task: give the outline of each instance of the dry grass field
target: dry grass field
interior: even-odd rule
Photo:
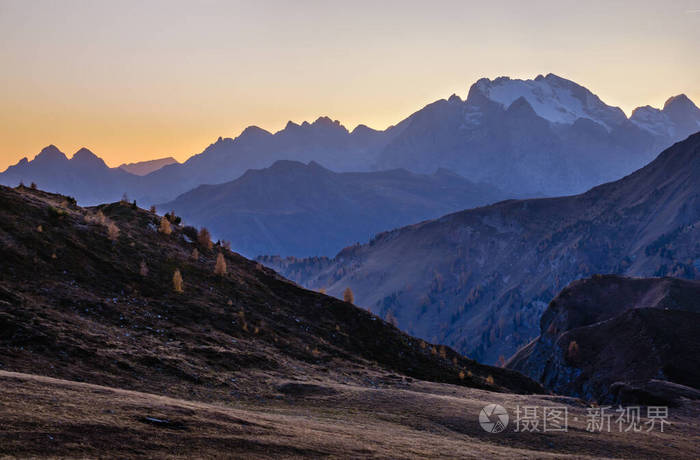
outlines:
[[[402,380],[377,388],[317,381],[280,384],[277,397],[260,400],[228,400],[206,403],[18,373],[0,371],[0,457],[97,458],[284,458],[307,457],[349,458],[572,458],[700,458],[700,432],[697,423],[700,407],[695,401],[671,410],[665,432],[618,433],[615,427],[611,433],[586,432],[586,410],[582,402],[570,398],[505,394],[444,384]],[[503,433],[486,433],[478,423],[478,413],[486,403],[500,403],[513,415],[516,405],[566,406],[569,412],[569,432],[543,433],[515,433],[512,422]]]

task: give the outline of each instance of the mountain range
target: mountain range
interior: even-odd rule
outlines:
[[[479,361],[491,363],[502,362],[539,334],[539,320],[549,301],[571,281],[602,272],[632,276],[673,276],[690,279],[700,278],[700,136],[698,132],[664,151],[650,164],[617,181],[598,186],[582,194],[564,197],[505,201],[492,205],[451,214],[443,217],[379,234],[366,244],[348,247],[331,259],[262,257],[260,261],[300,284],[338,296],[348,287],[352,290],[357,303],[384,317],[389,317],[411,334],[449,345]]]
[[[402,169],[376,172],[335,173],[314,162],[308,164],[281,159],[268,168],[257,170],[249,170],[236,180],[218,185],[202,185],[180,196],[174,201],[158,206],[159,209],[175,212],[187,221],[206,226],[216,237],[234,242],[236,251],[244,255],[277,254],[288,256],[331,256],[352,243],[365,241],[378,232],[433,218],[463,209],[495,202],[506,197],[501,191],[490,185],[473,183],[447,170],[440,170],[430,175],[415,174]]]
[[[607,308],[614,315],[622,311],[620,299],[635,305],[636,316],[652,315],[644,330],[623,316],[616,324],[612,343],[628,345],[618,358],[639,357],[651,346],[649,356],[665,358],[664,379],[656,378],[640,392],[622,373],[623,380],[612,385],[621,403],[671,404],[672,428],[662,432],[658,426],[640,437],[605,431],[589,433],[590,407],[578,398],[548,394],[540,384],[514,370],[479,364],[447,347],[411,337],[364,309],[317,292],[308,291],[223,246],[198,239],[173,216],[162,216],[123,201],[85,209],[69,198],[28,187],[0,188],[0,455],[14,458],[57,457],[68,458],[121,457],[136,458],[202,457],[279,458],[319,457],[436,458],[471,457],[682,458],[697,457],[697,389],[675,383],[681,378],[698,374],[691,344],[697,344],[697,318],[678,316],[688,312],[669,310],[688,299],[697,302],[697,285],[675,279],[631,281],[602,276],[567,287],[551,304],[542,324],[555,324],[563,331],[594,316],[597,336],[610,337],[603,324]],[[514,433],[513,423],[503,435],[494,435],[482,413],[494,403],[515,417],[525,405],[568,413],[567,429],[556,433]],[[577,334],[582,358],[599,342]],[[648,360],[641,369],[654,372],[656,360]],[[575,352],[566,365],[578,365]],[[552,370],[566,372],[566,367],[550,366]],[[650,418],[640,415],[645,427]],[[674,358],[675,346],[683,348]]]
[[[100,158],[86,148],[81,148],[70,159],[54,145],[48,145],[33,160],[23,159],[0,174],[0,184],[15,186],[23,182],[27,185],[33,183],[45,189],[71,196],[80,200],[84,204],[95,204],[114,200],[131,190],[135,190],[139,183],[139,177],[120,168],[111,168]]]
[[[46,148],[33,160],[23,159],[0,174],[0,183],[13,186],[20,182],[35,182],[43,188],[75,196],[80,203],[90,204],[117,199],[124,193],[146,204],[164,203],[200,185],[224,183],[236,179],[248,170],[270,167],[277,160],[314,161],[335,172],[372,171],[401,168],[418,173],[431,174],[440,168],[448,169],[475,183],[491,183],[511,196],[559,195],[579,193],[597,184],[619,178],[646,164],[660,150],[700,129],[700,110],[684,94],[670,98],[662,109],[639,107],[629,119],[619,108],[609,106],[587,89],[569,80],[551,74],[530,80],[517,80],[504,77],[480,80],[472,85],[465,101],[456,95],[430,104],[383,132],[360,125],[351,131],[327,117],[321,117],[312,123],[290,123],[274,134],[254,126],[247,127],[237,138],[221,138],[183,163],[167,165],[142,177],[124,175],[124,170],[106,167],[102,161],[91,161],[88,169],[75,170],[83,161],[68,160],[53,147]],[[49,155],[54,161],[44,161]]]

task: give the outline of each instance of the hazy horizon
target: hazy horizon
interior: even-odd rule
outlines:
[[[278,1],[256,6],[235,2],[158,2],[113,4],[105,2],[23,2],[0,0],[0,56],[5,64],[0,110],[0,171],[27,155],[30,159],[49,143],[57,146],[69,156],[84,145],[112,165],[172,156],[182,162],[219,137],[236,137],[246,126],[255,125],[274,133],[290,121],[313,121],[321,115],[336,119],[352,130],[358,123],[382,130],[431,102],[455,93],[464,99],[471,84],[481,77],[533,78],[539,74],[555,73],[587,87],[608,104],[621,107],[627,115],[637,106],[661,107],[667,98],[682,93],[700,102],[700,65],[697,61],[700,39],[700,1],[679,1],[668,7],[651,2],[597,2],[583,6],[573,2],[543,1],[525,5],[515,1],[500,5],[445,1],[428,7],[416,2],[356,3],[352,4],[309,2],[293,5]]]

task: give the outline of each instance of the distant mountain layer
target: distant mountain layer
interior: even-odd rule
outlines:
[[[592,399],[602,403],[619,403],[669,404],[680,396],[700,399],[700,368],[697,363],[700,352],[700,282],[670,278],[648,278],[638,279],[607,275],[574,282],[566,288],[549,304],[540,322],[540,336],[517,353],[508,363],[508,367],[519,371],[539,381],[556,393]]]
[[[261,258],[262,262],[309,288],[322,288],[339,297],[348,286],[352,289],[357,303],[385,317],[396,318],[400,327],[414,335],[450,345],[479,360],[491,363],[507,358],[539,334],[538,321],[548,302],[571,281],[602,272],[638,276],[673,276],[691,279],[700,279],[700,137],[698,133],[666,150],[648,165],[623,179],[596,187],[583,194],[568,197],[506,201],[383,233],[364,245],[347,248],[332,259],[295,259]]]
[[[91,205],[119,199],[124,193],[131,193],[140,187],[139,177],[119,168],[109,168],[104,161],[86,148],[82,148],[69,159],[66,155],[53,145],[44,148],[31,162],[25,158],[15,165],[10,167],[4,172],[0,174],[0,184],[14,186],[22,182],[29,186],[33,181],[40,188],[75,197],[82,205]]]
[[[259,170],[249,170],[238,180],[218,185],[203,185],[157,208],[168,211],[173,210],[187,221],[206,226],[218,237],[231,241],[233,249],[245,255],[276,254],[292,256],[333,255],[346,246],[355,242],[365,242],[376,233],[463,209],[494,202],[504,198],[504,194],[490,185],[474,184],[455,174],[442,170],[430,175],[413,174],[405,170],[373,172],[335,173],[313,162],[307,164],[291,161],[278,161],[268,168]]]
[[[336,172],[384,170],[402,168],[413,172],[431,174],[441,168],[453,171],[473,182],[494,184],[511,196],[549,196],[579,193],[597,184],[620,178],[649,162],[658,151],[700,129],[700,110],[684,94],[670,98],[662,109],[639,107],[628,120],[619,108],[609,106],[587,89],[571,81],[551,74],[530,80],[517,80],[501,77],[494,80],[482,79],[472,85],[465,101],[456,96],[434,102],[382,132],[360,125],[351,131],[329,117],[321,117],[312,123],[291,123],[275,134],[254,126],[248,127],[236,138],[221,138],[183,163],[167,165],[135,181],[131,178],[109,174],[98,168],[96,174],[74,174],[71,164],[52,165],[24,159],[0,175],[0,184],[15,185],[20,181],[41,183],[43,188],[73,195],[82,203],[95,203],[120,197],[124,193],[146,204],[164,203],[202,184],[217,184],[234,180],[250,169],[267,168],[277,160],[314,161]]]
[[[119,168],[135,175],[143,176],[160,169],[165,166],[179,163],[174,158],[170,157],[158,159],[127,164],[125,163],[119,166]]]

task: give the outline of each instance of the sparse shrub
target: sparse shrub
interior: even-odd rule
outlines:
[[[148,269],[147,265],[145,261],[141,261],[140,264],[139,273],[142,277],[146,277],[148,274]]]
[[[99,210],[94,214],[87,214],[85,217],[86,222],[95,224],[104,225],[107,223],[107,219],[105,215],[103,214],[101,210]]]
[[[464,371],[460,371],[458,375],[460,380],[464,380],[465,379],[465,375]]]
[[[183,286],[183,279],[179,269],[176,269],[173,276],[173,288],[176,293],[181,293],[184,291]]]
[[[198,236],[198,232],[196,228],[192,226],[185,226],[182,231],[184,235],[188,237],[192,242],[197,241]]]
[[[43,228],[42,225],[38,225],[36,231],[37,229],[37,232],[41,233],[43,232]]]
[[[343,294],[343,298],[345,302],[352,303],[350,304],[354,303],[354,296],[352,291],[349,287],[347,288],[346,288]]]
[[[31,182],[30,187],[33,190],[37,190],[37,184],[35,182]]]
[[[150,212],[154,214],[155,214],[157,210],[156,211],[156,207],[155,205],[151,205],[150,208]]]
[[[222,253],[218,253],[214,270],[214,274],[222,276],[226,274],[227,268],[225,259]]]
[[[57,260],[57,256],[55,252],[54,251],[51,255],[51,258],[55,260],[56,258]]]
[[[579,355],[579,347],[576,341],[571,341],[569,344],[567,352],[567,357],[569,361],[573,361],[577,359]]]
[[[108,238],[113,241],[116,241],[119,235],[120,230],[119,229],[113,222],[109,222],[107,226],[107,228]]]
[[[195,261],[195,262],[199,261],[199,256],[200,258],[199,252],[197,248],[194,248],[191,254],[191,259]]]
[[[213,246],[211,239],[211,235],[206,227],[202,227],[199,231],[198,236],[198,241],[201,247],[208,250],[211,250]]]
[[[491,376],[493,375],[488,375],[486,379],[486,382],[491,385],[494,385],[495,382],[493,377]]]
[[[100,210],[98,210],[95,216],[96,220],[96,224],[97,223],[104,226],[107,221],[107,219],[103,212]]]
[[[228,299],[227,304],[228,306],[232,306],[233,304],[232,300],[230,299]]]
[[[68,214],[67,213],[64,209],[56,208],[57,207],[50,206],[48,209],[49,217],[53,219],[59,219],[64,216]]]
[[[166,235],[170,235],[172,232],[172,230],[170,222],[165,216],[163,216],[160,222],[159,232],[160,232]]]

